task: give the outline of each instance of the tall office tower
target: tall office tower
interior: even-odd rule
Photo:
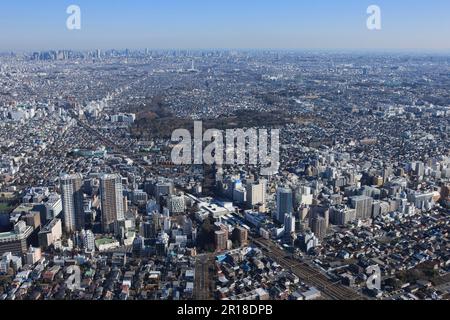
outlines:
[[[318,216],[316,217],[314,217],[311,222],[311,228],[314,234],[318,239],[322,240],[326,235],[327,230],[325,218]]]
[[[141,222],[140,229],[140,234],[143,238],[147,239],[152,238],[154,234],[153,231],[152,223],[148,221],[146,222]]]
[[[293,214],[291,213],[289,214],[285,214],[284,223],[285,227],[284,231],[286,235],[287,234],[295,233],[296,229],[295,226],[295,222],[296,220]]]
[[[238,226],[233,229],[232,236],[233,241],[238,243],[240,245],[238,246],[243,246],[247,245],[248,241],[248,230],[240,226]]]
[[[173,182],[169,180],[160,180],[155,184],[153,192],[156,198],[157,204],[160,205],[162,200],[162,197],[166,196],[171,195],[174,193],[174,189]]]
[[[191,219],[184,216],[182,221],[183,231],[183,235],[192,236],[193,224],[192,220]]]
[[[425,166],[423,162],[416,162],[415,165],[414,169],[414,173],[418,176],[423,176],[425,172]]]
[[[84,228],[81,232],[80,236],[81,238],[81,243],[84,250],[88,252],[94,252],[95,250],[95,236],[91,230],[84,230]]]
[[[124,208],[123,199],[123,189],[120,175],[116,174],[103,174],[100,178],[100,193],[102,213],[102,228],[104,233],[110,233],[114,231],[114,226],[117,222],[125,220]]]
[[[313,195],[310,187],[306,186],[300,186],[295,190],[294,203],[296,209],[301,206],[304,205],[312,205],[313,201]]]
[[[62,200],[60,195],[56,193],[51,193],[48,197],[48,201],[44,204],[45,208],[45,214],[46,215],[41,218],[43,224],[57,217],[61,213],[63,209],[62,204]]]
[[[276,217],[275,217],[280,223],[284,223],[284,218],[286,213],[287,214],[293,213],[293,195],[291,190],[286,188],[278,188],[277,190],[276,201],[277,205],[276,210]]]
[[[370,218],[371,218],[372,212],[373,197],[363,196],[356,196],[350,198],[350,202],[351,208],[355,209],[356,211],[356,218],[359,219],[366,220]]]
[[[266,180],[262,179],[257,183],[248,183],[246,187],[247,195],[247,206],[253,208],[253,206],[260,204],[264,206],[265,205],[266,197],[266,184],[267,184]]]
[[[222,251],[227,249],[228,234],[227,230],[223,229],[218,231],[215,231],[214,237],[215,235],[215,246],[217,251]]]
[[[168,209],[169,209],[171,215],[181,214],[185,212],[186,208],[186,202],[184,194],[181,194],[177,195],[170,195],[167,200]]]
[[[374,218],[378,217],[381,213],[381,202],[379,201],[374,201],[372,204],[372,218]]]
[[[215,196],[216,186],[216,168],[217,168],[215,164],[211,165],[205,164],[203,166],[203,173],[204,177],[202,185],[202,194],[206,196]]]
[[[246,195],[247,197],[246,191],[245,189],[241,187],[238,187],[233,190],[233,202],[240,205],[244,204],[246,201]]]
[[[344,206],[340,206],[338,207],[334,207],[330,208],[330,222],[335,225],[338,225],[343,226],[349,223],[354,221],[356,218],[356,213],[355,209],[350,209]]]
[[[85,224],[85,217],[83,205],[83,192],[82,194],[83,176],[80,174],[65,174],[60,177],[60,186],[62,197],[62,202],[64,222],[64,228],[65,232],[70,233],[83,229]]]
[[[386,166],[386,168],[385,166],[382,172],[383,182],[384,183],[388,182],[390,176],[392,175],[393,171],[391,167],[390,166]]]

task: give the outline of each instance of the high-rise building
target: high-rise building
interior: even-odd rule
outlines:
[[[186,203],[184,194],[179,194],[181,195],[170,195],[168,198],[168,208],[171,214],[180,214],[185,212],[186,208]]]
[[[256,205],[261,204],[261,205],[265,205],[266,184],[266,180],[261,179],[258,183],[248,183],[246,187],[247,194],[246,196],[247,206],[251,208]]]
[[[442,186],[441,191],[441,201],[443,205],[447,208],[450,208],[450,185],[444,185],[446,186]]]
[[[418,162],[414,163],[414,173],[419,177],[424,175],[425,171],[425,166],[423,162]]]
[[[311,191],[311,188],[307,186],[299,186],[295,191],[294,206],[295,204],[296,209],[301,206],[304,205],[312,205],[313,201],[313,195]]]
[[[81,238],[83,249],[87,252],[94,252],[95,250],[95,236],[91,230],[84,230],[84,228],[81,232],[80,236]]]
[[[227,249],[228,233],[225,229],[221,229],[223,230],[215,231],[215,246],[217,251],[222,251]]]
[[[372,204],[372,218],[374,218],[378,217],[381,213],[381,202],[379,201],[374,201]]]
[[[156,198],[158,204],[160,203],[161,197],[166,196],[173,194],[174,190],[173,182],[168,180],[160,180],[155,184],[154,189],[154,194]]]
[[[336,225],[340,225],[342,226],[354,221],[356,218],[356,213],[355,209],[350,209],[346,207],[333,207],[331,208],[330,209],[330,220],[332,224]]]
[[[100,196],[101,200],[102,220],[101,218],[103,232],[110,233],[114,231],[114,226],[120,221],[124,221],[125,219],[123,197],[123,190],[122,183],[120,175],[116,174],[103,174],[100,178]]]
[[[40,213],[31,211],[23,217],[24,220],[28,226],[32,226],[34,230],[38,230],[41,225]]]
[[[152,238],[154,234],[153,235],[152,228],[152,223],[147,221],[148,222],[141,222],[140,229],[140,234],[143,238],[147,239]]]
[[[284,218],[286,213],[287,214],[293,213],[293,195],[291,190],[286,188],[278,188],[277,190],[276,201],[277,204],[276,209],[276,218],[278,222],[283,223],[284,223]]]
[[[155,213],[158,213],[159,215],[160,209],[160,208],[158,204],[155,200],[149,200],[147,203],[146,207],[146,211],[147,215],[151,215]]]
[[[53,219],[46,225],[44,227],[38,234],[39,244],[41,248],[46,249],[57,241],[61,239],[62,235],[62,227],[61,220],[59,219]]]
[[[34,248],[30,246],[29,249],[26,254],[25,257],[26,264],[32,265],[39,261],[40,260],[42,256],[41,249],[39,248]]]
[[[311,231],[307,231],[302,237],[301,242],[303,249],[306,252],[310,252],[308,251],[318,246],[319,244],[319,240]]]
[[[64,225],[64,229],[67,233],[71,233],[76,231],[80,231],[84,227],[85,221],[83,203],[83,194],[82,192],[83,178],[81,174],[73,174],[71,175],[65,174],[60,177],[60,185],[62,197],[63,215]]]
[[[236,227],[235,227],[232,233],[232,239],[240,245],[238,246],[243,246],[247,245],[248,241],[248,231],[244,227],[238,226]]]
[[[12,253],[10,252],[6,252],[1,256],[0,263],[0,274],[7,274],[9,270],[11,261],[12,259]]]
[[[148,196],[146,192],[142,190],[133,190],[130,195],[131,195],[131,202],[136,205],[138,206],[142,206],[146,204],[148,201]]]
[[[356,196],[350,198],[350,204],[352,208],[356,210],[356,217],[357,219],[366,220],[370,218],[371,218],[372,212],[372,207],[373,199],[372,197],[364,196]]]
[[[314,217],[311,222],[311,228],[314,234],[318,239],[322,240],[326,235],[327,230],[325,218],[324,217],[316,216],[318,217]]]
[[[182,224],[183,228],[183,235],[192,236],[193,227],[193,223],[191,219],[185,216],[184,215]]]
[[[62,211],[63,210],[61,197],[59,194],[53,193],[51,194],[50,194],[46,203],[45,204],[45,210],[46,208],[45,215],[45,219],[41,219],[42,221],[40,222],[44,223],[50,221],[58,216]]]
[[[156,255],[159,256],[166,256],[169,240],[170,237],[165,232],[161,232],[158,236],[158,237],[155,244]]]
[[[295,225],[295,218],[293,214],[291,213],[287,214],[285,214],[284,223],[285,227],[284,231],[286,235],[287,234],[295,233],[296,230]]]
[[[26,253],[27,249],[31,242],[31,237],[33,230],[33,226],[27,226],[24,221],[19,221],[14,227],[13,231],[2,233],[0,233],[0,256],[6,252],[10,252],[20,255]]]
[[[239,187],[235,187],[233,191],[233,202],[237,204],[244,204],[246,201],[247,195],[247,191],[241,186],[237,186]]]

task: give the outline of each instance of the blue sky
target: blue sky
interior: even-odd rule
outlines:
[[[450,0],[230,0],[22,0],[2,0],[0,4],[0,51],[20,50],[118,48],[153,48],[157,49],[174,48],[267,48],[290,49],[407,49],[450,50]],[[382,12],[382,31],[369,31],[366,27],[366,8],[372,4],[380,5]],[[66,30],[67,8],[71,3],[81,7],[82,30],[72,31]]]

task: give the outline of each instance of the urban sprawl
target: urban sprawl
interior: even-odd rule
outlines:
[[[413,300],[450,298],[450,249],[449,234],[450,192],[450,56],[400,53],[345,53],[270,51],[193,51],[134,50],[55,51],[0,54],[0,300],[205,300],[210,299],[233,300]],[[280,129],[279,167],[276,173],[263,177],[260,164],[210,164],[174,165],[170,153],[178,141],[172,141],[171,133],[178,128],[193,130],[194,121],[202,121],[204,129]],[[367,270],[380,270],[378,275]]]

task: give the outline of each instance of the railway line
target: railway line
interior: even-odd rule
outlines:
[[[324,298],[334,300],[360,300],[364,298],[352,290],[341,285],[334,283],[324,275],[306,263],[292,260],[286,258],[286,253],[268,240],[250,238],[254,243],[262,247],[267,249],[266,255],[276,261],[284,268],[291,271],[306,283],[317,287],[323,294]]]
[[[213,264],[213,260],[211,255],[198,255],[195,266],[194,296],[195,300],[208,300],[212,299],[211,275],[209,269]]]

